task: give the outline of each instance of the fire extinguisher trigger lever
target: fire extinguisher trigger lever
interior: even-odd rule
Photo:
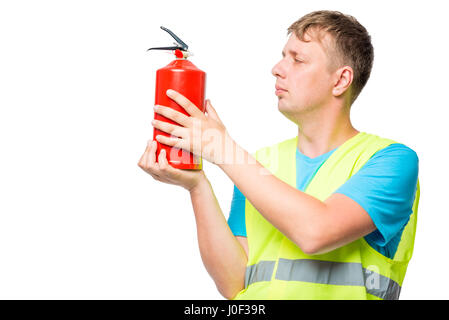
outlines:
[[[168,47],[156,47],[150,48],[146,51],[153,50],[175,50],[188,51],[188,45],[184,42],[170,30],[169,29],[162,26],[160,28],[168,33],[174,38],[176,42],[173,44],[176,46]]]

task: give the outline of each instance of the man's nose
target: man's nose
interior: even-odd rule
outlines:
[[[283,67],[282,62],[284,60],[281,60],[273,67],[271,71],[273,75],[273,76],[278,77],[285,78],[285,71]]]

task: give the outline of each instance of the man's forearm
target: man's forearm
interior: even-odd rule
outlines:
[[[228,299],[232,297],[244,288],[244,277],[246,268],[247,258],[245,251],[230,230],[209,182],[206,178],[199,183],[197,187],[190,192],[192,204],[195,215],[200,253],[204,264],[208,272],[214,280],[218,289],[222,295]]]
[[[315,250],[315,240],[319,235],[318,230],[323,230],[321,226],[325,220],[323,218],[327,211],[326,205],[321,201],[289,185],[270,173],[245,150],[238,145],[237,143],[233,142],[235,150],[234,155],[239,155],[239,159],[227,159],[227,162],[217,165],[222,169],[257,210],[272,224],[286,236],[300,247],[304,252],[311,253]]]

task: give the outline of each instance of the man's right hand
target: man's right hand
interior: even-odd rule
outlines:
[[[146,150],[138,162],[138,166],[153,177],[156,180],[162,182],[181,186],[191,192],[202,180],[206,179],[206,177],[203,170],[187,170],[174,168],[168,163],[164,149],[162,149],[159,155],[157,163],[156,160],[156,156],[157,142],[150,140],[147,145]]]

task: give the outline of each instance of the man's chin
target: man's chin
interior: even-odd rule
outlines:
[[[290,106],[283,103],[280,102],[282,101],[279,101],[278,106],[278,110],[282,115],[296,124],[297,124],[297,120],[298,112],[297,110],[292,110],[292,108]]]
[[[297,125],[298,125],[298,121],[296,116],[293,114],[289,112],[280,111],[283,116]]]
[[[287,104],[285,100],[281,99],[279,99],[278,104],[278,110],[281,112],[289,112],[287,111],[291,110],[290,106]]]
[[[293,114],[292,110],[288,108],[287,108],[284,106],[282,106],[278,104],[278,111],[286,117],[288,118],[292,116]]]

